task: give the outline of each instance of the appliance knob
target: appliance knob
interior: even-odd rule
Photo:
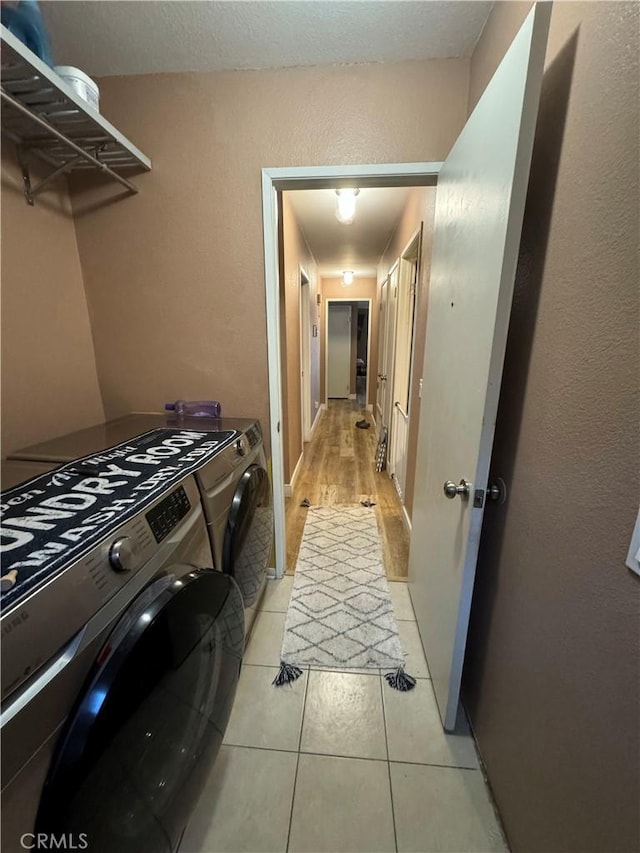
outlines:
[[[236,450],[238,455],[242,457],[246,455],[246,451],[245,440],[242,438],[236,441]]]
[[[129,537],[123,537],[112,543],[109,552],[109,562],[113,570],[117,572],[128,572],[138,567],[140,563],[140,552],[138,544],[136,540]]]

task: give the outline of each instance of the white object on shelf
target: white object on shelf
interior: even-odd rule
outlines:
[[[99,112],[99,88],[95,82],[85,73],[76,67],[59,65],[61,66],[54,66],[54,70],[66,84],[94,109]]]

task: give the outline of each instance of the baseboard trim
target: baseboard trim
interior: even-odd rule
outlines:
[[[317,428],[322,415],[326,408],[326,405],[323,403],[319,405],[313,423],[309,432],[309,436],[307,440],[311,440]]]
[[[412,530],[412,524],[405,505],[403,503],[402,508],[402,518],[405,527],[409,536],[411,536]]]
[[[300,471],[304,456],[304,451],[300,455],[292,475],[290,483],[284,485],[284,493],[285,497],[290,497],[293,495],[293,491],[295,487],[295,482]]]

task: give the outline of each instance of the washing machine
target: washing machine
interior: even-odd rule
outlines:
[[[59,463],[49,462],[21,461],[9,461],[3,460],[0,464],[0,490],[5,490],[22,483],[42,473],[46,473],[58,467]]]
[[[0,723],[2,738],[2,844],[4,853],[34,849],[86,849],[96,853],[171,853],[175,851],[221,744],[236,691],[244,644],[244,609],[239,587],[230,575],[213,570],[207,526],[195,477],[188,476],[117,526],[68,565],[51,571],[32,568],[33,561],[6,547],[47,523],[78,525],[78,518],[60,522],[62,502],[49,499],[44,477],[3,493],[3,579],[17,565],[17,581],[3,594],[0,621],[3,640]],[[77,525],[47,533],[44,546],[55,552],[55,542],[77,541]],[[35,508],[24,510],[30,499],[40,501]]]
[[[245,623],[247,636],[251,630],[266,581],[273,540],[273,502],[260,422],[254,419],[177,418],[174,414],[133,413],[126,416],[16,451],[7,458],[11,461],[26,464],[60,464],[93,454],[135,437],[152,429],[169,428],[216,432],[234,430],[238,433],[235,442],[195,473],[208,528],[214,568],[234,577],[240,588],[246,608]]]

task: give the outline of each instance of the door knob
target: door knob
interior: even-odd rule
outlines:
[[[461,478],[460,484],[456,485],[453,481],[445,481],[443,489],[445,496],[449,499],[453,499],[459,494],[462,498],[466,498],[470,495],[471,484]]]

